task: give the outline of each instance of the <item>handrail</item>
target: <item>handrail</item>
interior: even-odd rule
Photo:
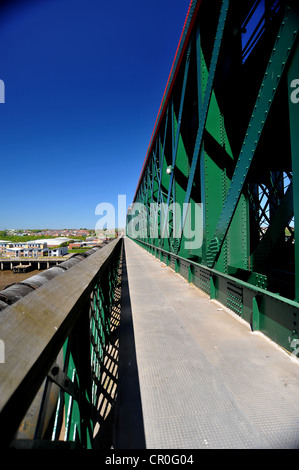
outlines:
[[[295,301],[268,290],[263,285],[263,279],[258,273],[252,273],[253,276],[257,276],[259,285],[252,284],[248,281],[216,270],[205,265],[199,263],[192,259],[188,259],[166,250],[160,247],[152,245],[140,239],[130,238],[153,255],[163,261],[186,279],[190,283],[198,287],[209,296],[211,300],[216,300],[221,304],[228,308],[248,323],[253,331],[259,331],[276,343],[289,353],[296,354],[297,338],[296,318],[299,313],[299,303]],[[277,326],[278,322],[283,328],[281,333],[278,331]]]
[[[90,302],[90,297],[94,288],[105,271],[116,252],[120,252],[123,239],[117,239],[74,266],[64,273],[41,286],[1,312],[0,317],[0,338],[5,346],[5,362],[0,365],[0,442],[8,444],[13,437],[16,429],[31,403],[56,359],[77,320]]]
[[[140,244],[144,245],[149,249],[153,249],[160,252],[167,256],[171,256],[178,260],[184,261],[192,266],[197,266],[195,267],[201,268],[207,271],[212,275],[216,276],[221,277],[235,283],[252,291],[257,294],[263,295],[278,301],[284,302],[286,304],[295,308],[299,309],[299,303],[296,301],[280,295],[280,294],[272,292],[256,285],[242,280],[229,274],[218,271],[203,264],[197,262],[192,259],[185,258],[175,253],[166,250],[160,247],[152,245],[140,239],[136,239],[130,238]]]

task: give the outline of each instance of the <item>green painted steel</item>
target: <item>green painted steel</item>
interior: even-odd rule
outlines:
[[[298,133],[299,125],[299,55],[298,48],[299,8],[297,2],[277,0],[215,0],[193,0],[190,4],[189,14],[163,99],[131,208],[127,217],[127,235],[156,252],[178,272],[185,273],[188,280],[195,283],[209,295],[222,302],[252,325],[253,329],[262,331],[291,352],[292,344],[298,337],[296,323],[299,295],[299,250],[295,243],[299,205]],[[260,290],[253,295],[249,294],[252,288]],[[273,299],[280,303],[278,310]]]
[[[75,384],[79,394],[75,395],[66,390],[60,392],[64,396],[57,404],[57,416],[64,411],[65,416],[64,441],[77,443],[78,447],[86,449],[93,449],[93,440],[94,424],[96,420],[96,412],[100,394],[105,392],[102,380],[102,371],[111,331],[111,315],[115,297],[115,292],[118,280],[121,253],[119,251],[112,259],[106,270],[105,275],[100,278],[93,290],[85,313],[89,320],[89,329],[86,322],[81,320],[70,337],[66,341],[64,345],[64,366],[67,377]],[[52,437],[54,441],[57,436],[58,429],[55,428]]]
[[[273,46],[273,49],[264,75],[252,114],[250,118],[247,130],[229,189],[221,213],[214,235],[209,248],[209,265],[214,266],[216,256],[219,251],[239,200],[243,186],[247,177],[250,167],[252,161],[273,102],[289,55],[292,50],[297,34],[298,22],[296,16],[292,14],[292,9],[288,6]],[[213,248],[217,245],[217,251]]]

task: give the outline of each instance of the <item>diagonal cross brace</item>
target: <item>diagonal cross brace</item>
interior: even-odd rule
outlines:
[[[189,202],[195,175],[196,168],[202,142],[203,134],[205,126],[210,102],[215,74],[222,39],[229,6],[229,0],[223,0],[221,7],[218,24],[213,49],[210,68],[202,105],[200,109],[199,120],[199,124],[197,134],[188,181],[186,191],[184,203],[184,208]],[[185,223],[187,214],[186,210],[183,210],[181,225],[181,230],[183,230]],[[176,252],[178,252],[180,245],[179,243],[176,248]]]
[[[164,161],[165,153],[165,146],[167,129],[168,125],[168,121],[169,107],[167,107],[164,134],[162,152],[162,156],[160,153],[160,146],[159,148],[159,161],[160,171],[158,189],[157,199],[155,208],[154,221],[154,233],[156,233],[157,226],[158,220],[158,207],[160,206],[162,199],[162,173]],[[160,145],[160,141],[159,144]]]
[[[271,253],[272,248],[275,246],[280,237],[284,232],[286,226],[292,217],[294,212],[293,209],[293,184],[291,183],[288,188],[277,209],[274,215],[266,232],[261,240],[259,244],[253,253],[254,262],[264,261]]]
[[[170,175],[169,187],[168,191],[166,211],[165,220],[163,230],[164,234],[166,227],[170,201],[172,187],[174,179],[174,169],[177,155],[179,139],[182,117],[184,102],[186,88],[190,61],[191,41],[190,42],[187,52],[185,68],[181,96],[179,113],[178,120],[178,124],[176,132],[175,143],[173,141],[174,136],[173,121],[174,117],[173,116],[173,110],[172,113],[172,171]]]
[[[231,222],[239,200],[261,134],[263,129],[284,69],[289,55],[295,42],[298,31],[298,17],[291,7],[287,5],[285,15],[282,21],[267,67],[258,95],[245,137],[235,169],[229,190],[226,197],[215,232],[208,249],[207,256],[207,263],[209,267],[213,267]]]

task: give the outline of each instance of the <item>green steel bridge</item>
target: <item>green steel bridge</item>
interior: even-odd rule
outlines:
[[[132,203],[128,211],[126,236],[60,264],[0,292],[0,442],[2,448],[133,449],[233,448],[299,448],[299,248],[295,243],[299,206],[299,6],[296,0],[191,0],[187,16]]]

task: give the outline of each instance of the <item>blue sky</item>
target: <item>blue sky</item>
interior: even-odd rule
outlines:
[[[117,207],[118,195],[126,195],[127,206],[132,202],[133,197],[190,2],[189,0],[32,0],[28,1],[8,2],[10,6],[0,15],[0,78],[5,82],[5,103],[0,105],[1,204],[0,209],[0,229],[19,228],[94,228],[100,217],[94,213],[97,205],[106,202]]]

